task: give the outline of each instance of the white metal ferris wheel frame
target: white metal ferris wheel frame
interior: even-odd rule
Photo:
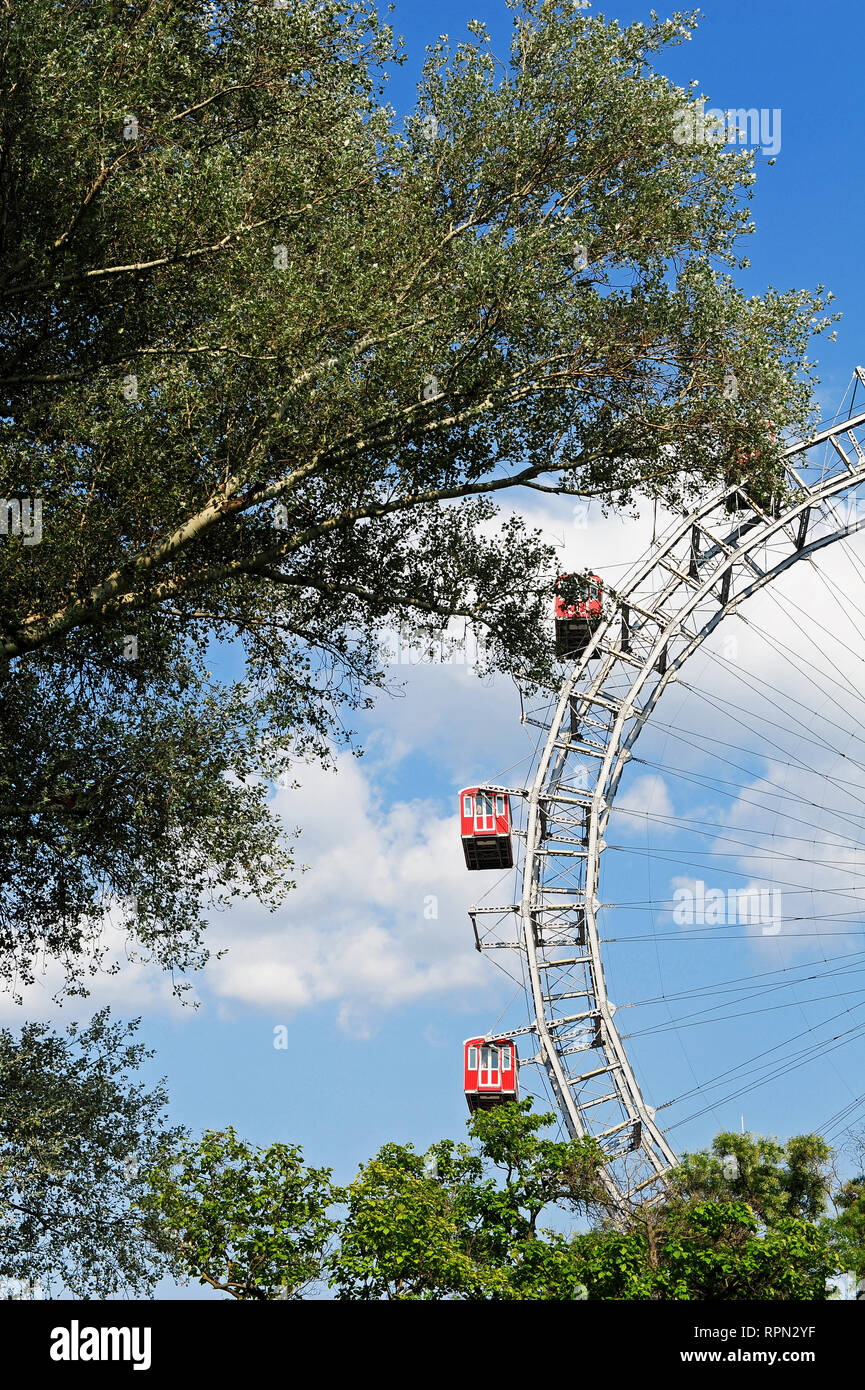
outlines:
[[[524,953],[531,1023],[515,1032],[535,1036],[537,1051],[528,1061],[544,1066],[568,1133],[595,1137],[605,1153],[604,1180],[613,1205],[621,1211],[662,1191],[664,1176],[677,1157],[641,1090],[613,1018],[615,1007],[608,998],[598,926],[600,864],[606,828],[622,772],[657,701],[687,659],[728,614],[795,563],[865,527],[865,507],[848,508],[845,519],[834,502],[865,482],[865,411],[787,449],[782,457],[790,487],[783,503],[767,512],[747,495],[747,483],[724,488],[677,522],[617,590],[618,605],[596,628],[589,646],[565,677],[552,719],[525,718],[547,734],[527,799],[521,902],[504,907],[475,908],[471,912],[478,950],[515,949]],[[832,467],[810,484],[803,477],[811,450],[832,448]],[[519,922],[516,939],[499,939],[477,922],[480,915]]]

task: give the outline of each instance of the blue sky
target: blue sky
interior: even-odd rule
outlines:
[[[122,1014],[144,1014],[142,1037],[157,1051],[152,1071],[169,1079],[174,1119],[194,1129],[229,1125],[261,1145],[275,1139],[301,1143],[310,1162],[331,1165],[343,1181],[386,1140],[411,1141],[420,1149],[442,1136],[462,1136],[467,1115],[460,1076],[462,1039],[520,1011],[507,1012],[513,990],[474,949],[466,908],[495,876],[465,873],[459,843],[455,791],[480,779],[525,781],[531,749],[512,684],[481,685],[465,665],[399,667],[405,690],[356,724],[366,752],[361,760],[344,759],[338,777],[301,771],[302,789],[274,791],[288,824],[304,827],[297,858],[311,865],[297,893],[274,919],[242,903],[214,924],[214,938],[231,946],[228,957],[205,972],[198,1011],[176,1009],[159,979],[135,970],[96,992]],[[818,7],[800,0],[726,0],[708,5],[695,39],[661,58],[663,69],[682,86],[697,77],[712,106],[781,109],[783,143],[773,168],[760,158],[746,290],[827,284],[844,314],[836,344],[820,343],[822,400],[829,415],[838,407],[855,363],[865,361],[862,247],[863,236],[861,55],[865,49],[865,12],[857,0],[831,0]],[[740,801],[708,788],[711,758],[659,727],[640,750],[648,765],[635,767],[621,789],[637,813],[616,822],[617,849],[602,887],[604,899],[634,904],[669,897],[675,879],[741,885],[742,866],[693,854],[706,841],[643,814],[754,827]],[[813,1022],[856,1003],[857,974],[824,989],[848,992],[833,1006],[800,1000],[778,1013],[634,1038],[634,1056],[650,1102],[658,1104],[751,1051],[767,1048],[796,1031],[792,1016]],[[855,944],[804,939],[793,945],[635,941],[610,950],[613,996],[622,1005],[732,975],[787,968]],[[817,1125],[852,1098],[865,1054],[861,1040],[746,1097],[719,1100],[713,1111],[676,1130],[673,1143],[696,1147],[725,1125],[784,1135]],[[744,695],[725,665],[722,628],[713,655],[697,657],[688,679],[738,708],[732,716],[681,689],[664,698],[660,722],[706,731],[746,749],[735,757],[745,771],[721,773],[748,787],[770,775],[757,689]],[[408,43],[409,62],[393,76],[388,98],[400,112],[411,105],[425,45],[445,32],[458,42],[472,17],[487,21],[496,51],[505,54],[511,16],[498,0],[443,0],[434,7],[399,1],[393,21]],[[512,501],[564,542],[562,556],[614,578],[649,542],[651,521],[592,516],[586,531],[576,526],[571,499],[552,499],[542,508],[536,495]],[[818,686],[750,633],[741,634],[741,669],[801,694],[828,728],[839,721],[837,688]],[[781,600],[762,599],[758,618],[792,643],[806,642],[790,614],[810,601],[808,576],[793,579]],[[615,935],[673,931],[660,909],[618,908]],[[814,822],[831,841],[845,812],[829,802]],[[670,1017],[660,1005],[633,1010],[635,1029],[644,1030]],[[46,987],[29,996],[27,1014],[57,1018]],[[806,913],[823,920],[828,880],[815,879]],[[621,3],[604,11],[624,22],[648,18],[649,6]],[[853,740],[861,712],[851,692],[841,721]],[[791,796],[813,784],[796,768],[786,772]],[[699,785],[663,771],[665,765],[691,769]],[[804,726],[790,717],[784,737],[791,747]],[[288,1050],[274,1048],[274,1028],[288,1027]],[[852,574],[840,559],[834,572],[842,590]],[[831,661],[844,662],[841,637]]]

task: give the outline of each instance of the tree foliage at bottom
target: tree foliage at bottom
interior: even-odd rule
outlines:
[[[865,1184],[861,1178],[840,1185],[833,1179],[831,1149],[816,1135],[795,1136],[785,1143],[749,1135],[719,1134],[710,1149],[684,1158],[670,1177],[663,1202],[635,1206],[626,1219],[613,1210],[600,1176],[603,1157],[594,1141],[545,1138],[555,1116],[534,1113],[529,1100],[474,1113],[469,1123],[469,1144],[443,1140],[421,1154],[411,1144],[387,1143],[344,1189],[333,1185],[330,1171],[305,1167],[299,1148],[276,1144],[262,1150],[244,1143],[231,1130],[188,1141],[170,1168],[150,1175],[149,1220],[151,1232],[174,1257],[177,1277],[198,1279],[239,1298],[334,1296],[340,1300],[821,1300],[831,1296],[827,1284],[838,1272],[859,1272],[865,1264]]]
[[[146,1171],[160,1164],[181,1139],[181,1130],[168,1127],[165,1119],[166,1091],[161,1083],[148,1090],[136,1072],[152,1054],[133,1040],[139,1021],[114,1022],[105,1008],[85,1026],[72,1023],[64,1034],[53,1033],[46,1024],[30,1022],[17,1031],[0,1028],[0,1277],[4,1289],[21,1284],[89,1298],[148,1295],[169,1263],[144,1235],[137,1206]]]

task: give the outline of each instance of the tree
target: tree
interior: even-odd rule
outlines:
[[[836,1214],[826,1222],[837,1256],[837,1267],[840,1273],[853,1273],[859,1281],[865,1278],[865,1176],[860,1175],[843,1184],[835,1196]]]
[[[175,1272],[182,1277],[192,1277],[239,1300],[297,1299],[321,1274],[329,1239],[337,1224],[326,1212],[341,1194],[331,1183],[331,1170],[305,1168],[300,1147],[275,1142],[263,1150],[239,1139],[231,1126],[223,1131],[206,1131],[200,1140],[185,1139],[169,1159],[146,1172],[146,1188],[139,1206],[153,1246],[171,1258]]]
[[[635,1216],[625,1231],[609,1230],[576,1238],[583,1258],[579,1268],[590,1298],[642,1300],[825,1300],[827,1280],[836,1270],[827,1235],[816,1223],[800,1217],[781,1216],[762,1226],[753,1208],[742,1200],[716,1198],[712,1200],[691,1200],[656,1213],[647,1208]]]
[[[240,1140],[232,1129],[206,1132],[199,1141],[187,1139],[148,1173],[140,1207],[146,1233],[180,1278],[195,1278],[240,1300],[299,1298],[325,1279],[341,1299],[380,1300],[571,1297],[580,1290],[574,1252],[566,1238],[539,1225],[541,1215],[557,1204],[574,1213],[592,1210],[607,1199],[597,1177],[599,1156],[593,1141],[552,1142],[537,1135],[554,1117],[532,1114],[530,1101],[490,1114],[477,1113],[470,1126],[474,1146],[443,1140],[423,1156],[409,1145],[386,1144],[345,1190],[332,1184],[331,1170],[307,1168],[296,1145],[273,1144],[263,1150]]]
[[[554,1141],[538,1137],[538,1131],[555,1121],[551,1114],[533,1114],[531,1100],[474,1113],[468,1127],[476,1147],[445,1142],[433,1146],[426,1156],[416,1154],[411,1145],[386,1145],[348,1188],[348,1209],[330,1279],[342,1299],[517,1299],[572,1298],[581,1291],[574,1249],[565,1237],[539,1224],[556,1207],[571,1214],[602,1210],[607,1199],[598,1177],[600,1154],[593,1140]]]
[[[0,393],[0,690],[0,873],[9,890],[0,909],[0,966],[24,982],[44,953],[63,961],[73,988],[99,963],[105,919],[113,911],[157,962],[181,974],[207,959],[201,930],[208,907],[245,892],[274,907],[291,885],[290,849],[267,805],[267,784],[305,756],[324,758],[347,734],[342,717],[385,683],[379,649],[383,630],[404,623],[420,634],[462,619],[488,638],[487,666],[535,683],[552,680],[549,612],[556,557],[537,532],[495,510],[496,496],[518,487],[593,497],[619,506],[644,491],[676,504],[750,460],[748,484],[759,496],[779,485],[777,455],[784,430],[804,428],[811,414],[810,334],[827,326],[819,290],[745,297],[735,283],[754,175],[750,155],[679,135],[697,103],[654,70],[657,54],[691,37],[693,14],[624,27],[551,0],[507,0],[514,21],[511,53],[500,62],[481,23],[453,50],[443,38],[429,50],[416,108],[400,127],[382,99],[384,71],[404,55],[368,0],[300,0],[286,7],[236,0],[200,8],[180,0],[96,0],[57,7],[52,0],[9,0],[0,13]],[[227,648],[242,676],[218,678],[211,669],[214,647]]]
[[[836,1254],[838,1272],[854,1275],[857,1281],[865,1281],[865,1170],[865,1132],[860,1131],[848,1140],[847,1155],[853,1160],[855,1176],[846,1180],[839,1180],[832,1194],[833,1213],[825,1222]]]
[[[684,1155],[669,1176],[663,1203],[637,1208],[624,1230],[592,1233],[579,1241],[587,1261],[582,1273],[591,1297],[645,1299],[823,1299],[826,1295],[826,1279],[838,1269],[829,1229],[823,1219],[829,1202],[831,1148],[817,1135],[794,1136],[782,1144],[767,1137],[721,1131],[708,1150]]]
[[[175,1271],[243,1299],[302,1297],[312,1281],[327,1282],[340,1300],[378,1301],[763,1300],[825,1299],[832,1275],[863,1268],[861,1183],[842,1184],[837,1193],[829,1178],[827,1145],[816,1135],[795,1136],[783,1145],[759,1136],[718,1135],[710,1150],[687,1156],[672,1174],[663,1200],[636,1206],[626,1215],[612,1209],[599,1176],[603,1156],[594,1139],[553,1140],[542,1133],[556,1117],[533,1112],[531,1099],[475,1112],[468,1124],[470,1143],[443,1140],[421,1154],[410,1144],[386,1143],[344,1190],[332,1186],[330,1171],[305,1168],[299,1149],[279,1144],[262,1151],[240,1141],[231,1130],[188,1142],[149,1176],[145,1228],[159,1250],[172,1255]],[[728,1161],[734,1138],[743,1169],[736,1173]],[[827,1197],[833,1194],[842,1216],[826,1216]]]
[[[387,1144],[361,1170],[347,1192],[347,1216],[340,1233],[340,1247],[332,1265],[331,1280],[341,1299],[378,1300],[424,1300],[495,1297],[507,1284],[500,1270],[476,1262],[469,1247],[459,1197],[465,1185],[478,1179],[479,1161],[462,1145],[440,1144],[428,1157],[416,1153],[411,1145]],[[435,1158],[437,1177],[429,1169],[430,1158]]]
[[[607,1196],[597,1179],[600,1153],[592,1140],[564,1143],[537,1136],[553,1116],[532,1114],[529,1101],[476,1113],[469,1126],[478,1147],[435,1145],[428,1156],[438,1161],[435,1178],[410,1146],[387,1145],[353,1183],[332,1276],[342,1298],[421,1298],[690,1300],[823,1300],[827,1295],[826,1282],[841,1267],[858,1269],[862,1259],[858,1209],[843,1228],[824,1217],[830,1190],[829,1147],[816,1135],[795,1136],[783,1144],[761,1137],[719,1134],[708,1151],[686,1156],[672,1174],[663,1203],[637,1206],[625,1219],[609,1210]],[[564,1233],[545,1226],[554,1210],[591,1220],[591,1229]],[[859,1238],[858,1256],[851,1255],[849,1244]]]
[[[794,1136],[784,1143],[762,1136],[721,1131],[713,1141],[709,1151],[683,1155],[670,1182],[675,1195],[690,1199],[723,1197],[745,1201],[764,1223],[785,1215],[799,1216],[814,1222],[824,1214],[829,1198],[832,1150],[826,1141],[816,1135]]]
[[[72,1023],[64,1035],[52,1033],[44,1024],[28,1023],[18,1033],[0,1028],[0,1278],[68,1290],[79,1297],[104,1298],[119,1292],[139,1296],[150,1292],[167,1263],[144,1238],[135,1209],[144,1169],[179,1141],[181,1131],[167,1127],[164,1116],[166,1096],[162,1083],[149,1090],[134,1074],[151,1053],[132,1041],[138,1023],[112,1023],[107,1009],[97,1013],[85,1028]]]

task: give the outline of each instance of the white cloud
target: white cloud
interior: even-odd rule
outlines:
[[[276,804],[288,822],[303,823],[302,855],[312,866],[276,915],[242,904],[212,922],[213,948],[229,947],[227,956],[206,968],[206,991],[226,1003],[258,1006],[286,1017],[312,1005],[334,1002],[340,1025],[355,1036],[367,1036],[381,1011],[426,997],[472,1002],[492,990],[493,979],[475,950],[466,908],[489,887],[494,875],[469,875],[464,866],[455,811],[420,799],[383,805],[355,760],[347,756],[334,774],[312,767],[300,773],[302,792],[279,791]]]
[[[0,1020],[15,1025],[26,1019],[34,1019],[59,1021],[88,1018],[99,1008],[109,1005],[116,1016],[163,1013],[179,1016],[186,1012],[173,991],[173,980],[168,974],[141,959],[141,952],[113,919],[109,919],[99,936],[97,946],[106,950],[101,971],[84,981],[91,993],[86,997],[68,996],[61,1006],[54,1001],[64,987],[65,972],[57,962],[51,962],[32,984],[21,989],[22,1004],[15,1003],[12,993],[0,990]],[[195,999],[194,989],[188,998]]]
[[[289,827],[303,826],[296,856],[310,865],[277,913],[244,901],[212,917],[206,940],[212,952],[228,950],[223,959],[214,959],[192,980],[201,1003],[228,1019],[242,1006],[267,1010],[276,1021],[285,1021],[305,1008],[332,1002],[339,1027],[352,1036],[364,1038],[374,1032],[384,1011],[425,998],[483,1008],[496,998],[501,978],[476,951],[466,908],[492,888],[495,900],[510,901],[512,890],[492,874],[470,874],[463,863],[456,806],[421,800],[387,802],[377,794],[361,763],[347,754],[330,773],[314,766],[297,770],[301,790],[275,790],[274,805]],[[152,966],[127,962],[125,937],[113,926],[105,932],[115,960],[124,962],[118,975],[95,975],[88,999],[68,1001],[61,1010],[51,1002],[62,976],[55,966],[24,992],[25,1010],[0,995],[0,1015],[16,1022],[22,1017],[85,1017],[107,1002],[118,1014],[180,1012],[169,978]]]
[[[616,824],[617,833],[637,832],[644,833],[645,818],[651,818],[652,834],[673,832],[677,827],[663,824],[663,819],[673,817],[675,813],[669,790],[662,776],[656,772],[638,776],[615,798],[615,811],[623,814],[622,821]]]

